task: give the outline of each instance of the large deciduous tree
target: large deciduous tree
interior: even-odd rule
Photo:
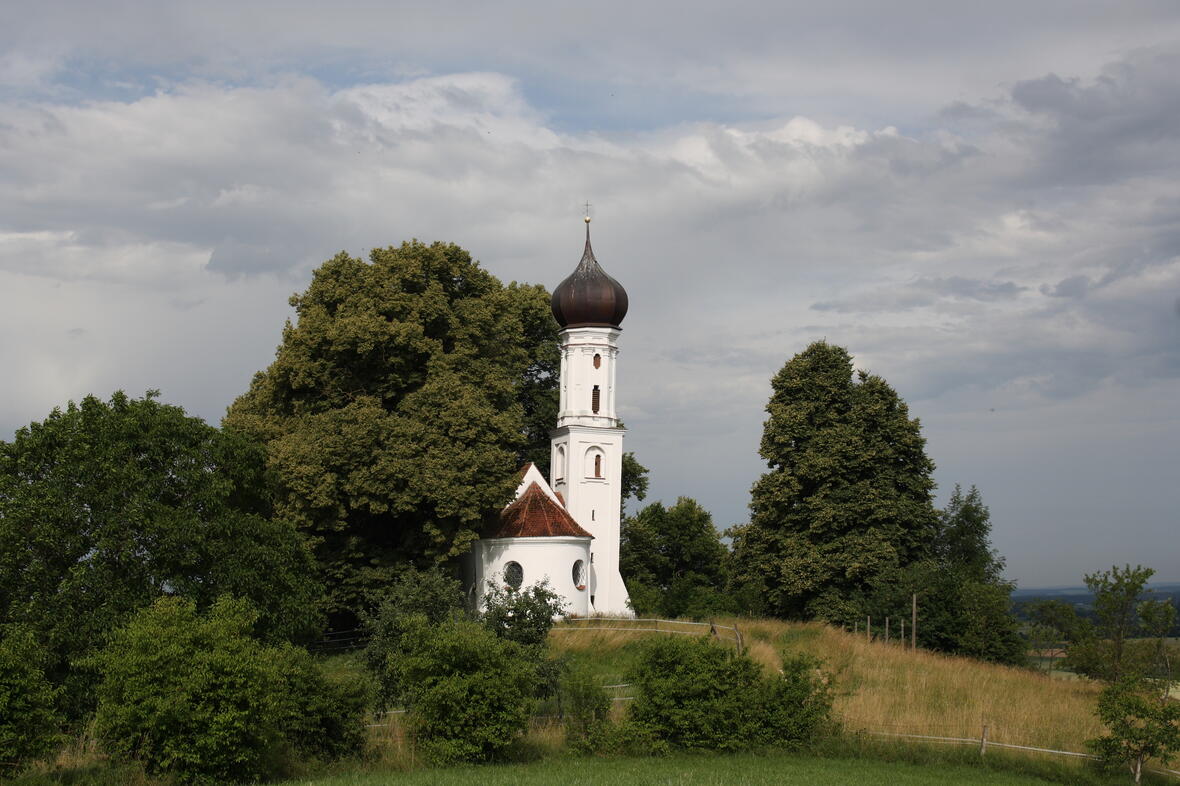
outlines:
[[[925,557],[938,522],[932,502],[932,462],[927,458],[918,420],[910,418],[905,404],[883,378],[861,371],[854,374],[851,355],[844,349],[820,340],[790,360],[772,380],[772,392],[760,450],[770,469],[753,487],[750,524],[733,529],[735,581],[764,602],[766,612],[789,617],[816,617],[847,623],[864,611],[866,600],[884,578]]]
[[[722,591],[727,551],[720,539],[710,514],[691,498],[681,497],[669,509],[659,502],[646,506],[635,515],[622,520],[619,569],[625,577],[632,603],[637,613],[673,616],[699,616],[734,611],[732,605]]]
[[[369,263],[342,253],[318,267],[307,291],[291,298],[297,321],[287,324],[274,362],[231,407],[224,424],[265,442],[280,511],[310,536],[329,594],[330,610],[338,622],[350,622],[369,597],[409,562],[425,566],[453,559],[467,550],[485,519],[511,499],[518,463],[525,459],[547,464],[548,435],[556,414],[557,326],[549,311],[547,292],[540,286],[504,285],[456,245],[412,242],[371,252]]]
[[[205,607],[223,593],[248,598],[260,612],[257,632],[270,640],[292,640],[316,635],[322,626],[321,591],[314,578],[314,560],[302,538],[289,522],[271,517],[263,483],[264,455],[257,445],[237,435],[225,433],[156,400],[153,393],[136,400],[117,392],[107,403],[90,396],[18,431],[11,443],[0,442],[0,623],[21,623],[31,629],[49,656],[48,676],[68,687],[63,701],[75,712],[86,707],[92,675],[74,667],[130,616],[162,595],[183,596]]]

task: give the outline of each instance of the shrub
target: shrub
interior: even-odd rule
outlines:
[[[365,664],[376,680],[376,698],[379,708],[384,709],[403,700],[403,691],[393,661],[405,655],[405,636],[425,624],[435,624],[463,613],[463,595],[460,582],[440,569],[421,571],[411,568],[402,573],[379,600],[376,611],[364,621],[370,637],[364,653]]]
[[[519,589],[489,581],[484,599],[483,621],[485,626],[499,637],[526,646],[539,646],[545,641],[554,623],[554,619],[563,613],[565,606],[560,595],[553,590],[545,580],[524,589]]]
[[[561,678],[558,691],[563,721],[568,742],[576,749],[585,750],[594,748],[602,735],[609,711],[611,700],[596,674],[590,668],[580,665],[569,668]]]
[[[32,633],[27,628],[11,625],[0,627],[0,765],[20,766],[49,752],[60,739],[59,730],[60,720],[54,708],[58,693],[47,680],[41,665],[44,656],[38,648]]]
[[[503,755],[526,731],[533,704],[534,667],[527,651],[513,642],[501,639],[477,623],[452,618],[434,626],[421,624],[406,639],[405,655],[391,662],[390,667],[398,671],[397,680],[406,687],[410,730],[427,758],[437,763],[492,760]]]
[[[280,774],[288,764],[290,752],[331,757],[359,748],[363,733],[363,706],[355,689],[329,684],[306,653],[289,645],[266,647],[249,635],[258,614],[244,601],[221,597],[206,615],[200,615],[191,601],[166,597],[136,615],[94,659],[101,675],[96,720],[97,736],[117,759],[138,759],[150,773],[171,773],[188,782],[250,781]]]
[[[804,659],[788,659],[781,674],[768,679],[752,659],[713,642],[695,638],[655,639],[642,652],[631,680],[637,687],[637,697],[630,709],[630,719],[652,737],[676,748],[731,751],[766,745],[795,745],[810,740],[829,716],[832,697],[824,684],[815,674],[815,662]]]
[[[783,659],[781,675],[763,680],[762,691],[762,707],[765,714],[762,741],[771,745],[790,747],[804,744],[814,739],[830,721],[833,695],[827,678],[821,674],[819,661],[811,656],[801,654],[793,655],[788,654]]]

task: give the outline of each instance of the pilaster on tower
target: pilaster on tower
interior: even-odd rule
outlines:
[[[563,495],[569,514],[594,536],[591,548],[591,595],[593,611],[601,613],[630,614],[629,597],[619,572],[622,448],[624,430],[620,428],[615,407],[617,343],[629,303],[625,289],[602,269],[591,250],[588,217],[586,243],[582,258],[572,274],[554,289],[551,304],[554,315],[561,327],[560,400],[557,427],[552,433],[551,462],[551,487]]]

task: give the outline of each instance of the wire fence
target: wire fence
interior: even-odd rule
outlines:
[[[553,632],[577,632],[600,631],[647,632],[699,636],[708,635],[718,639],[732,642],[740,652],[745,650],[742,634],[737,627],[710,622],[696,622],[650,618],[612,617],[579,617],[566,619],[564,624],[554,627]]]

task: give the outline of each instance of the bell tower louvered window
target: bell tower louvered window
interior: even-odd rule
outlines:
[[[592,412],[596,414],[599,413],[600,407],[600,389],[598,385],[592,387]]]

